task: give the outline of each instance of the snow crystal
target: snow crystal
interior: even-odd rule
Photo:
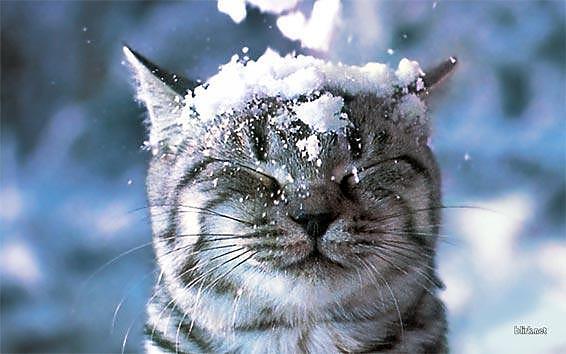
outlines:
[[[320,143],[318,139],[317,135],[313,134],[307,138],[297,141],[296,145],[299,150],[303,152],[303,156],[306,156],[308,161],[313,161],[317,159],[320,152]]]

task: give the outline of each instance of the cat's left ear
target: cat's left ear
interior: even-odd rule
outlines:
[[[123,50],[124,54],[132,70],[137,84],[137,99],[145,105],[148,113],[149,144],[154,154],[171,145],[171,140],[175,139],[176,129],[180,122],[182,109],[187,92],[197,86],[197,84],[178,75],[170,73],[160,68],[138,53],[127,46],[123,46]]]

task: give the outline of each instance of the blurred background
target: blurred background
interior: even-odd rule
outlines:
[[[434,135],[431,143],[443,170],[444,203],[449,206],[477,206],[484,209],[446,209],[438,260],[440,273],[448,288],[441,294],[449,310],[451,352],[456,353],[566,353],[566,114],[566,3],[562,1],[390,1],[284,0],[274,5],[267,0],[182,2],[54,1],[1,1],[1,163],[0,198],[1,352],[87,352],[108,353],[141,351],[144,310],[156,272],[151,247],[144,184],[149,153],[140,149],[145,139],[142,108],[134,100],[129,71],[123,64],[121,46],[125,42],[161,66],[196,79],[206,79],[247,46],[250,59],[258,58],[269,46],[282,54],[296,51],[350,64],[378,61],[395,65],[406,56],[426,67],[455,54],[461,61],[456,73],[431,103],[434,116]],[[547,336],[514,335],[514,326],[548,327]]]

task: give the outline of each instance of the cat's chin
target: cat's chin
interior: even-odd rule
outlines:
[[[335,261],[318,251],[313,251],[304,257],[281,267],[281,269],[287,273],[291,273],[297,275],[323,277],[326,275],[333,275],[338,271],[344,270],[345,267],[341,264]]]

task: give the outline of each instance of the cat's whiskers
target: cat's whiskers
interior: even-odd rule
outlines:
[[[434,260],[433,254],[422,254],[416,249],[411,248],[407,247],[404,247],[401,245],[414,246],[413,244],[403,241],[395,240],[397,241],[387,240],[376,240],[372,242],[371,241],[364,244],[368,247],[374,247],[378,248],[382,251],[392,252],[396,252],[397,255],[405,257],[413,261],[417,261],[416,265],[425,267],[429,269],[434,272],[435,268],[426,263],[427,260],[429,262]],[[386,245],[388,247],[383,247],[382,245]]]
[[[235,269],[242,264],[251,258],[256,253],[254,253],[244,259],[231,268],[226,272],[217,277],[213,281],[203,288],[204,283],[204,277],[198,281],[200,284],[193,307],[192,313],[194,314],[197,309],[199,305],[202,294],[212,287],[222,278],[226,276]],[[189,312],[185,311],[180,321],[176,331],[175,343],[176,349],[176,353],[178,350],[179,338],[180,330]],[[230,262],[239,258],[248,253],[252,250],[245,250],[245,251],[230,259],[223,263],[222,265],[228,264]],[[194,326],[195,320],[195,316],[192,316],[190,325],[187,332],[187,335],[190,335]],[[213,268],[217,269],[218,267]]]
[[[252,226],[256,225],[252,222],[245,220],[244,220],[231,216],[216,212],[209,209],[200,208],[196,207],[191,207],[180,205],[180,207],[192,209],[196,209],[194,210],[178,210],[178,214],[185,213],[189,213],[189,212],[202,214],[206,215],[219,217],[224,218],[244,224],[249,225],[247,226]]]
[[[209,274],[213,272],[220,267],[226,264],[239,257],[239,254],[209,269],[187,284],[180,290],[183,292],[190,288],[195,284],[205,279]],[[157,324],[161,321],[162,314],[171,304],[175,303],[175,306],[170,310],[170,315],[176,306],[177,297],[173,295],[173,298],[165,306],[158,315],[157,322],[153,327],[151,334],[151,337],[153,337]],[[208,264],[199,264],[189,269],[176,276],[173,280],[179,279],[190,272],[200,269],[201,267],[208,266]],[[219,259],[228,255],[245,249],[242,246],[241,248],[235,249],[213,257],[209,259],[209,262]],[[167,327],[171,316],[169,317],[166,325]]]
[[[92,272],[90,276],[87,277],[80,286],[79,290],[77,291],[77,295],[74,303],[72,306],[73,309],[76,308],[77,304],[84,293],[87,287],[92,280],[103,271],[124,257],[131,254],[135,252],[143,249],[152,245],[152,241],[150,241],[142,244],[129,249],[125,251],[114,257]]]
[[[177,213],[190,213],[188,212],[199,213],[204,215],[215,216],[224,218],[251,226],[255,225],[253,222],[236,218],[236,217],[217,212],[211,209],[193,206],[186,205],[178,203],[179,204],[155,204],[140,208],[137,210],[145,209],[149,209],[163,207],[185,208],[190,210],[177,210]],[[166,210],[161,212],[151,211],[152,216],[157,216],[170,215],[172,211]]]
[[[430,232],[417,232],[411,231],[404,229],[379,229],[370,229],[364,230],[364,234],[377,235],[407,236],[409,237],[413,236],[417,236],[425,238],[432,238],[437,239],[441,242],[444,242],[451,245],[457,246],[457,240],[449,235],[438,235],[434,233]],[[423,245],[418,246],[428,251],[433,251],[434,247]],[[371,242],[373,240],[363,240]],[[402,242],[402,239],[397,241]]]
[[[202,294],[213,287],[220,280],[225,277],[254,256],[258,252],[253,252],[244,259],[240,261],[235,265],[225,272],[217,277],[205,287],[203,289],[204,281],[201,281],[201,284],[197,293],[197,298],[195,303],[193,313],[198,307]],[[181,327],[187,315],[186,311],[177,327],[176,336],[176,340],[175,342],[177,346],[179,342],[179,335]],[[195,320],[195,316],[192,316],[191,323],[188,332],[190,334],[194,325]],[[238,255],[229,261],[234,260],[252,251],[251,250],[247,250],[242,253]]]
[[[427,254],[428,255],[423,255],[416,250],[410,249],[405,248],[393,243],[383,242],[382,244],[386,246],[386,247],[381,248],[387,251],[396,252],[399,256],[403,256],[409,260],[413,261],[417,261],[417,265],[421,266],[421,265],[429,268],[433,271],[435,269],[423,261],[429,262],[434,260],[433,255]]]
[[[231,328],[235,330],[236,324],[236,320],[240,301],[242,297],[243,293],[243,287],[241,287],[236,291],[236,295],[234,298],[234,302],[233,300],[231,311],[232,311]],[[232,331],[231,337],[235,336],[235,331]],[[233,337],[232,340],[234,339]]]
[[[416,261],[416,263],[410,268],[410,272],[406,270],[402,270],[406,276],[411,272],[416,272],[416,274],[422,277],[433,286],[439,285],[428,275],[420,270],[420,267],[424,267],[434,271],[434,268],[429,265],[425,263],[420,261],[415,257],[410,257],[405,253],[401,251],[397,250],[393,248],[381,248],[380,256],[384,259],[391,254],[391,258],[396,260],[396,257],[403,256],[411,260]],[[434,295],[429,287],[417,282],[417,284],[430,293],[428,294]],[[391,259],[391,263],[394,264],[395,262]],[[413,255],[418,256],[418,253]],[[427,259],[432,259],[431,257]]]
[[[423,233],[407,231],[400,230],[400,231],[391,230],[387,230],[382,233],[398,236],[417,236],[427,238],[432,238],[436,239],[441,242],[454,246],[458,246],[457,240],[452,237],[448,235],[439,235],[432,233]]]
[[[187,257],[197,255],[204,252],[209,251],[226,248],[233,247],[241,247],[241,245],[237,244],[228,244],[226,245],[222,245],[195,250],[187,253],[183,253],[182,256]],[[165,253],[161,253],[160,256],[166,256],[176,252],[182,251],[193,247],[192,243],[191,245],[187,245],[179,247],[169,250]]]
[[[152,328],[151,337],[153,337],[157,326],[161,320],[163,313],[171,304],[177,300],[177,298],[173,297],[170,302],[166,304],[166,305],[161,311],[158,315],[157,321]],[[173,282],[179,279],[185,275],[195,270],[197,270],[205,266],[204,265],[204,264],[197,263],[195,266],[188,269],[177,275],[173,278]],[[157,296],[157,292],[155,292],[148,302],[149,303]],[[227,255],[232,253],[235,251],[230,251],[225,253],[222,255]],[[171,309],[170,314],[170,316],[172,311]]]
[[[240,235],[229,234],[209,233],[199,233],[197,234],[191,234],[179,235],[168,237],[162,237],[152,241],[149,241],[133,247],[125,251],[114,257],[101,266],[96,270],[84,281],[83,288],[96,276],[101,272],[124,257],[142,249],[146,247],[152,246],[154,242],[158,242],[164,240],[175,239],[179,237],[191,237],[214,236],[230,236],[225,238],[219,238],[211,240],[202,240],[208,242],[233,238],[240,238],[255,237],[250,234]]]
[[[379,258],[400,272],[405,275],[410,275],[410,272],[406,269],[404,269],[398,264],[394,261],[395,257],[391,257],[392,259],[387,258],[388,252],[392,252],[399,256],[404,256],[410,260],[414,261],[418,260],[401,252],[395,252],[394,250],[383,247],[379,245],[374,245],[373,247],[368,245],[362,245],[364,246],[373,248],[379,250],[378,252],[372,252],[372,254]],[[428,288],[423,285],[418,283],[422,287],[426,290],[430,292]],[[425,279],[429,281],[434,284],[433,280],[425,277]],[[411,271],[416,271],[416,268],[411,268]],[[403,264],[406,266],[411,264]],[[424,274],[419,274],[422,275],[424,278]],[[412,264],[416,266],[417,264]],[[419,261],[418,265],[420,265]]]
[[[387,215],[384,216],[375,220],[380,222],[385,221],[389,219],[398,217],[403,216],[417,214],[421,212],[433,211],[438,210],[452,210],[465,209],[478,210],[496,213],[501,215],[501,213],[495,210],[478,206],[466,205],[439,205],[435,206],[423,208],[414,209],[408,212],[405,212]]]
[[[369,268],[370,274],[374,274],[382,280],[386,286],[390,294],[398,316],[400,326],[400,330],[401,342],[404,346],[404,326],[400,309],[397,298],[396,298],[394,293],[391,287],[387,281],[375,266],[363,259],[359,259],[365,266]],[[376,284],[380,284],[377,281]]]
[[[119,302],[115,308],[112,319],[110,333],[113,334],[116,325],[118,314],[123,304],[134,288],[136,287],[149,276],[156,273],[158,269],[155,269],[145,273],[141,279],[135,279],[131,281],[126,285],[126,289],[124,293]]]
[[[252,239],[264,237],[265,235],[261,233],[255,232],[254,233],[250,233],[246,234],[236,235],[211,239],[205,239],[199,241],[201,242],[213,242],[226,240],[233,239]]]
[[[121,354],[123,354],[125,349],[125,345],[127,344],[127,338],[131,329],[135,323],[135,322],[141,315],[145,313],[144,311],[139,311],[131,322],[125,334],[124,338],[122,342],[122,349]],[[156,280],[156,285],[158,285],[161,283],[164,272],[165,271],[161,270]],[[152,300],[156,298],[158,294],[158,292],[154,292],[152,296],[146,301],[146,308],[152,301]],[[157,270],[155,270],[151,272],[153,273]],[[115,310],[115,314],[116,316],[116,312]]]

